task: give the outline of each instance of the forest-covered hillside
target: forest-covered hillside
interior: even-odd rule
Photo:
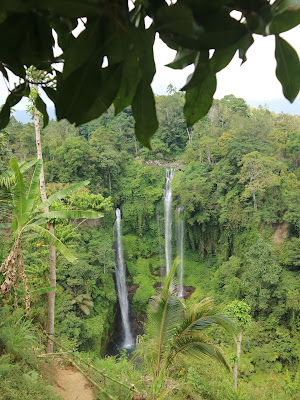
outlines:
[[[135,334],[143,334],[149,299],[154,296],[165,275],[164,234],[164,208],[163,193],[167,168],[174,168],[174,176],[171,183],[173,224],[172,259],[178,255],[176,209],[181,208],[184,225],[184,291],[187,309],[207,297],[213,298],[218,312],[225,312],[237,300],[245,302],[249,307],[250,321],[243,330],[242,354],[239,366],[240,379],[238,395],[233,391],[232,378],[226,371],[212,362],[200,361],[199,365],[183,358],[169,370],[166,386],[170,399],[297,399],[300,391],[299,365],[300,359],[300,235],[300,118],[286,114],[275,114],[264,108],[250,108],[244,101],[231,95],[215,101],[208,115],[191,128],[187,128],[182,112],[184,96],[170,87],[169,95],[155,97],[160,126],[152,141],[152,151],[136,142],[131,108],[127,108],[115,117],[111,108],[98,119],[76,128],[65,121],[51,122],[41,131],[46,185],[48,195],[82,181],[89,180],[90,184],[75,194],[52,205],[51,210],[92,210],[105,213],[101,220],[55,219],[55,233],[71,250],[78,259],[77,264],[71,264],[58,253],[55,319],[55,333],[67,346],[76,348],[101,363],[100,357],[105,355],[108,346],[120,340],[120,321],[114,277],[115,263],[115,209],[120,207],[122,215],[123,244],[130,302],[130,316]],[[23,244],[24,263],[31,297],[31,309],[29,316],[35,326],[46,327],[46,296],[40,289],[49,287],[49,249],[47,241],[36,234],[29,234]],[[34,123],[21,124],[12,117],[10,124],[0,134],[0,173],[9,168],[9,158],[14,157],[21,163],[36,157]],[[232,366],[237,357],[233,338],[219,330],[211,330],[213,341],[222,347]],[[2,307],[25,308],[23,288],[18,284],[10,294],[1,299]],[[11,222],[10,186],[3,185],[0,190],[2,223]],[[1,261],[8,255],[13,240],[10,229],[3,227],[1,234]],[[121,361],[112,360],[109,368],[116,373],[121,362],[136,379],[137,371],[121,357]],[[140,386],[147,392],[147,380],[140,377],[149,374],[149,364],[138,364]],[[24,175],[25,182],[29,183],[33,172],[30,168]],[[0,335],[1,347],[5,347],[5,338]],[[39,192],[34,201],[39,203]]]

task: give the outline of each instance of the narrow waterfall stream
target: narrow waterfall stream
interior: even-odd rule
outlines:
[[[116,209],[116,220],[115,224],[117,233],[117,258],[116,256],[117,264],[115,270],[116,277],[117,291],[120,306],[124,337],[122,348],[128,349],[134,347],[134,340],[131,331],[129,317],[129,309],[128,292],[126,282],[126,270],[124,262],[123,249],[122,241],[121,218],[121,213],[120,209]]]
[[[183,259],[184,255],[183,248],[184,225],[183,220],[181,217],[182,208],[178,207],[180,208],[177,208],[177,253],[180,259],[179,270],[179,289],[178,296],[180,297],[184,297],[184,287],[183,282],[184,268]]]
[[[162,269],[163,267],[163,256],[162,243],[161,237],[162,239],[161,226],[161,217],[159,212],[157,208],[156,211],[156,218],[158,230],[158,238],[159,254],[160,268],[160,272],[161,278],[163,275]]]
[[[168,275],[171,268],[172,262],[172,207],[171,209],[172,203],[172,198],[171,185],[172,179],[174,175],[174,168],[168,169],[167,167],[166,172],[166,183],[164,191],[164,205],[165,227],[165,245],[166,267],[166,275]]]

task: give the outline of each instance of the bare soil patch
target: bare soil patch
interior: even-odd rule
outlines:
[[[287,236],[288,231],[287,230],[288,225],[285,221],[284,223],[278,225],[274,234],[273,235],[273,242],[274,244],[278,244],[282,243]]]
[[[58,394],[65,400],[95,400],[94,393],[90,383],[88,381],[80,372],[70,366],[65,368],[57,366],[54,370],[54,393]]]

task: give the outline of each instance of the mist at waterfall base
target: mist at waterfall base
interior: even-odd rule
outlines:
[[[121,344],[121,348],[130,349],[134,348],[135,342],[131,330],[129,316],[129,306],[128,293],[126,281],[126,269],[124,261],[123,248],[122,240],[121,217],[121,213],[120,209],[116,209],[116,219],[115,226],[117,238],[116,265],[115,272],[117,291],[121,314],[122,325],[123,333],[123,343]]]

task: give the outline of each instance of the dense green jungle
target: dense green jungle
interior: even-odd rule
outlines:
[[[250,108],[244,100],[230,95],[215,101],[208,115],[191,128],[187,128],[182,112],[185,97],[170,86],[168,95],[155,97],[160,126],[152,141],[152,151],[136,142],[131,108],[127,108],[115,117],[112,108],[95,120],[77,128],[65,121],[51,121],[47,127],[41,130],[46,187],[48,195],[88,179],[90,184],[69,197],[55,202],[49,210],[91,210],[103,213],[103,218],[90,220],[80,219],[55,219],[54,226],[56,235],[79,260],[72,265],[58,251],[55,317],[55,352],[60,350],[59,343],[116,380],[108,382],[105,392],[95,388],[96,398],[137,399],[251,400],[255,399],[268,400],[299,399],[300,395],[300,235],[300,116],[272,113],[266,107]],[[175,305],[192,318],[197,303],[207,308],[201,315],[209,315],[212,300],[201,301],[210,297],[214,302],[213,313],[235,316],[237,330],[243,333],[238,366],[238,389],[234,390],[232,373],[215,360],[204,356],[195,360],[190,352],[179,354],[157,378],[156,361],[153,350],[157,337],[152,337],[149,301],[160,289],[165,279],[164,194],[166,171],[170,168],[175,169],[172,181],[172,260],[178,255],[176,208],[181,207],[184,226],[183,258],[184,272],[184,300],[173,296]],[[43,378],[52,367],[48,357],[38,359],[37,354],[45,353],[46,338],[41,332],[47,325],[47,289],[49,285],[49,243],[36,233],[29,233],[22,241],[24,263],[31,299],[30,312],[25,316],[25,294],[23,286],[17,282],[9,294],[1,297],[0,322],[0,398],[4,400],[59,399],[52,391],[52,382]],[[130,307],[130,319],[134,336],[138,335],[137,352],[116,351],[121,342],[121,319],[115,283],[115,208],[120,208],[122,215],[122,234]],[[12,156],[20,163],[36,158],[34,123],[21,124],[13,116],[8,126],[0,132],[0,173],[6,171]],[[4,225],[11,221],[10,193],[15,189],[13,180],[0,187],[1,231],[0,255],[2,263],[13,245],[12,231]],[[209,326],[206,334],[210,341],[221,348],[232,370],[237,359],[237,346],[233,336],[221,327],[222,323]],[[33,171],[32,167],[24,173],[25,186],[29,187]],[[143,397],[136,397],[128,388],[132,384]],[[37,205],[41,200],[38,190],[34,199]],[[175,270],[175,288],[180,275]]]

